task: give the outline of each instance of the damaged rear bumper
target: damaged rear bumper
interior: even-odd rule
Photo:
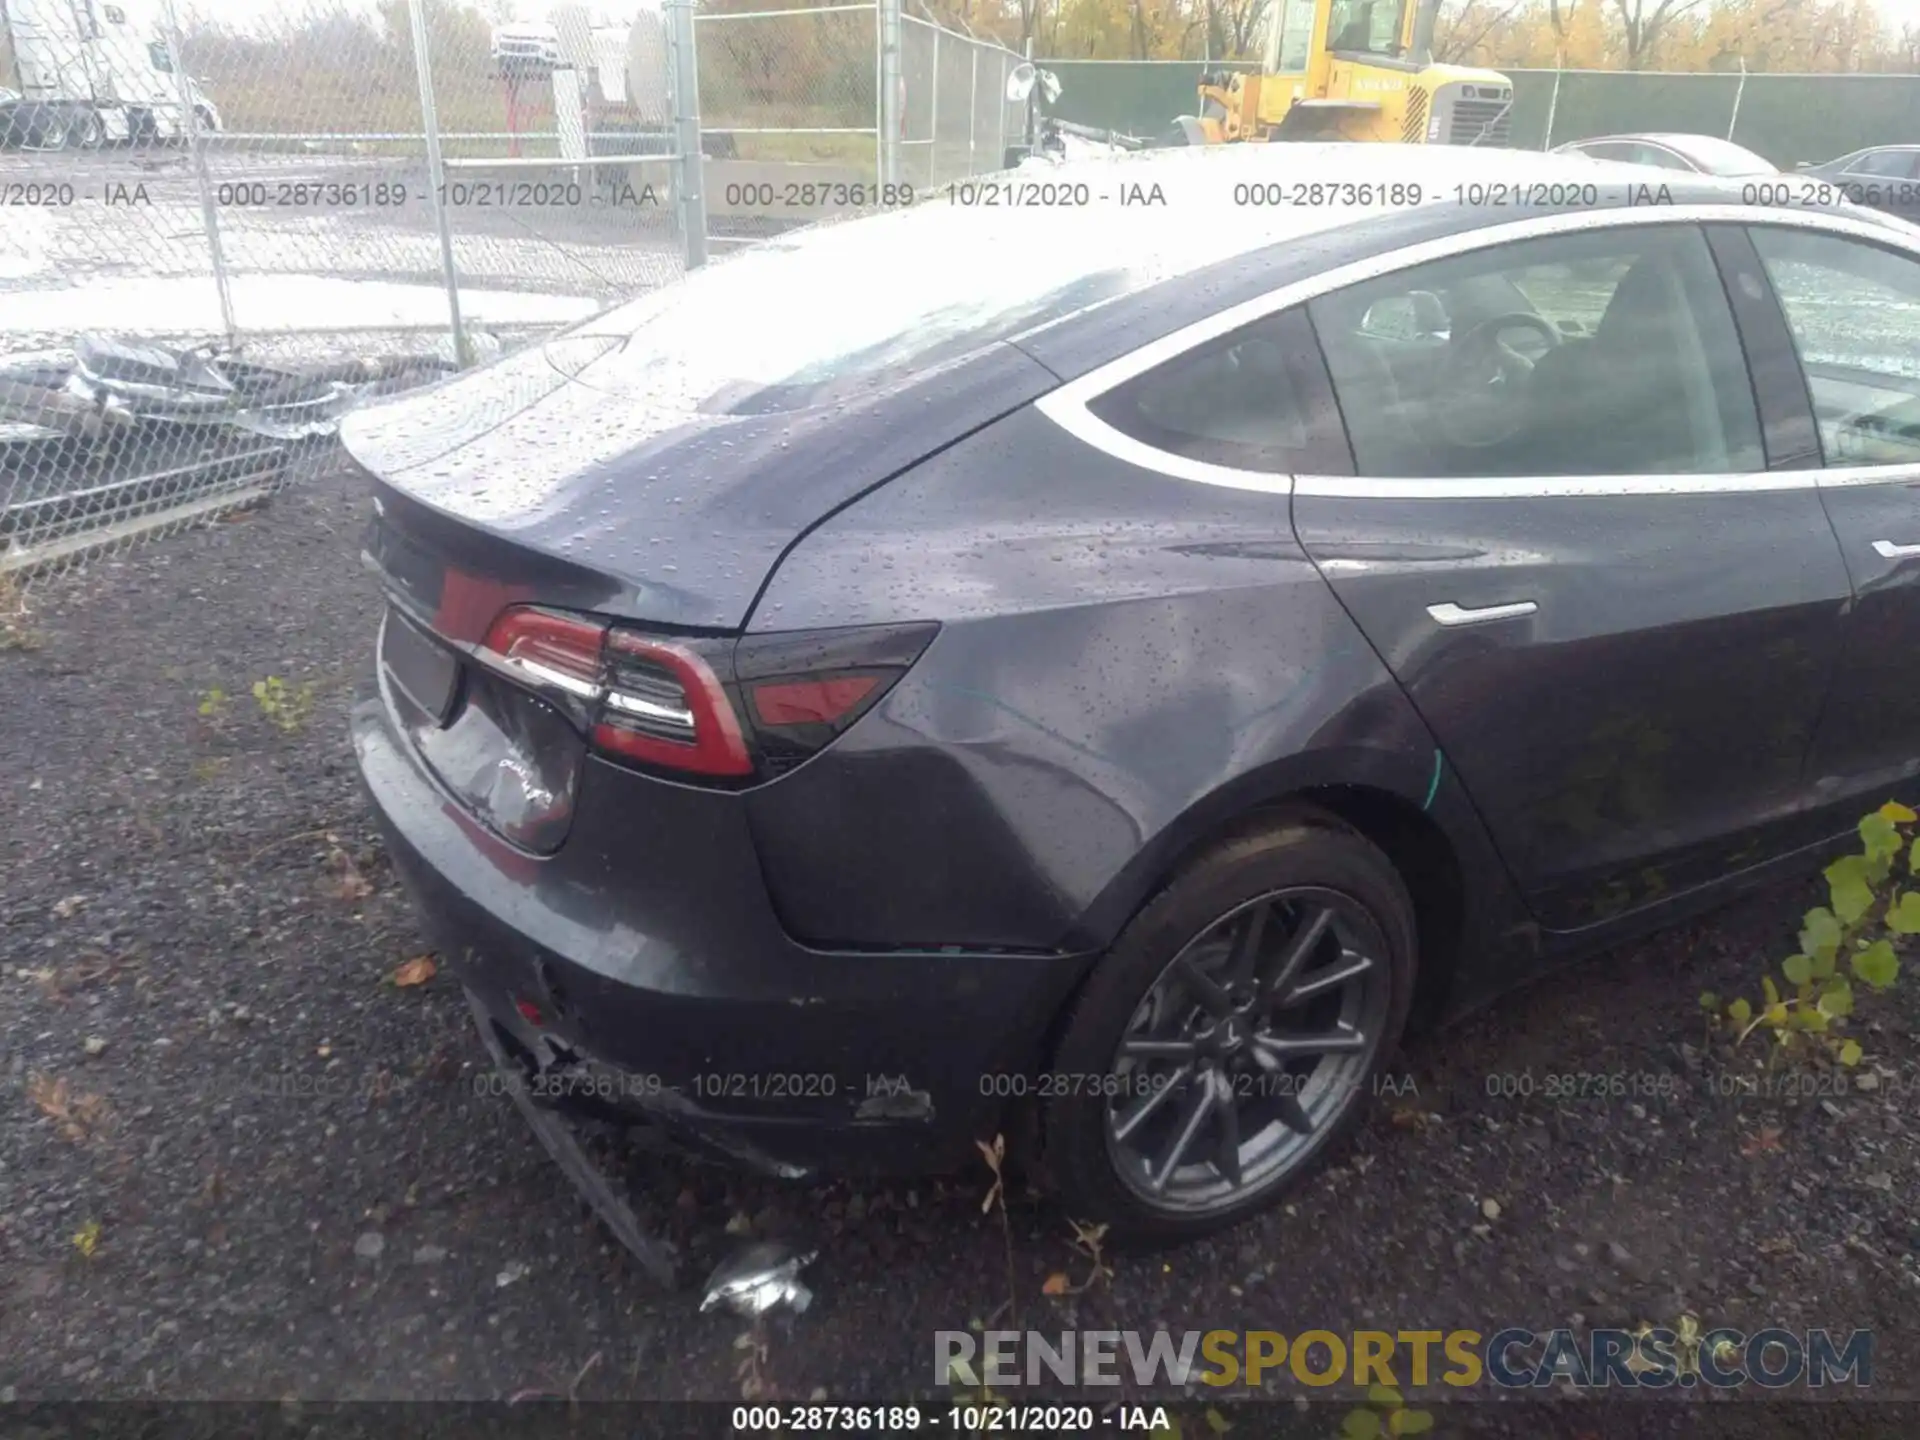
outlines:
[[[537,859],[501,843],[447,797],[396,738],[377,699],[354,710],[354,746],[395,865],[494,1038],[519,1066],[536,1105],[646,1119],[683,1141],[770,1173],[930,1173],[969,1162],[974,1138],[992,1135],[1038,1061],[1046,1029],[1091,957],[950,951],[828,952],[796,944],[772,911],[740,797],[650,779],[590,760],[569,837],[557,854]]]

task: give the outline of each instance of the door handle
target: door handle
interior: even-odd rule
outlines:
[[[1920,557],[1920,544],[1901,545],[1885,540],[1876,540],[1873,544],[1873,548],[1878,555],[1888,560]]]
[[[1443,626],[1449,627],[1523,617],[1533,614],[1538,610],[1536,603],[1529,600],[1478,608],[1464,608],[1452,602],[1447,602],[1428,606],[1427,611],[1431,618]]]

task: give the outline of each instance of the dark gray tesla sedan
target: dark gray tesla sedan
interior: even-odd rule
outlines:
[[[502,1051],[554,1101],[611,1107],[778,1174],[964,1165],[978,1137],[1025,1136],[1071,1213],[1149,1241],[1195,1235],[1267,1205],[1360,1117],[1408,1023],[1441,1020],[1549,967],[1798,865],[1920,772],[1920,234],[1872,212],[1744,204],[1738,183],[1510,151],[1292,145],[1122,156],[768,242],[478,372],[351,419],[346,442],[377,496],[368,552],[391,597],[354,740],[395,861]]]

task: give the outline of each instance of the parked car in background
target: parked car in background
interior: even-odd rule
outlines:
[[[521,1094],[614,1110],[771,1173],[964,1166],[977,1139],[1028,1134],[1067,1211],[1131,1240],[1188,1238],[1261,1210],[1314,1169],[1380,1092],[1404,1027],[1458,1013],[1551,966],[1807,867],[1870,808],[1917,790],[1920,692],[1896,657],[1920,653],[1919,378],[1920,233],[1869,210],[1744,204],[1742,183],[1676,173],[1669,205],[1634,205],[1631,174],[1571,158],[1475,148],[1289,145],[1284,183],[1379,195],[1378,205],[1245,207],[1234,200],[1275,182],[1268,146],[1164,151],[1059,166],[1057,184],[1177,202],[1138,209],[916,206],[775,240],[430,392],[348,416],[341,437],[374,492],[366,556],[388,595],[369,696],[353,709],[353,743],[390,854]],[[1461,205],[1459,194],[1511,184],[1578,199],[1533,210]]]
[[[1824,163],[1800,165],[1797,174],[1838,187],[1849,201],[1890,212],[1910,221],[1920,222],[1920,145],[1888,145],[1859,150]]]
[[[1555,153],[1568,153],[1727,178],[1763,176],[1778,173],[1777,167],[1760,155],[1728,141],[1711,136],[1673,133],[1649,133],[1605,136],[1571,142],[1555,148]]]

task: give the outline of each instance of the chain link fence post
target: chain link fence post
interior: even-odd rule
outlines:
[[[1549,101],[1542,151],[1551,151],[1553,132],[1564,67],[1555,69],[1553,85]]]
[[[704,160],[699,107],[699,76],[695,34],[696,24],[695,0],[665,0],[664,9],[667,21],[668,78],[675,147],[675,184],[678,219],[687,268],[703,267],[708,257],[707,219],[704,189]]]
[[[1740,72],[1740,80],[1735,92],[1725,138],[1732,144],[1737,126],[1748,73],[1748,68],[1743,55],[1739,58]]]
[[[976,148],[978,114],[979,48],[976,44],[971,51],[971,77],[970,84],[968,162],[967,172],[969,177],[977,173]]]
[[[939,96],[940,82],[940,42],[942,31],[936,26],[932,33],[932,57],[930,71],[931,77],[929,89],[929,128],[930,152],[928,181],[930,188],[938,185],[940,161],[939,150],[940,122]]]
[[[237,345],[238,337],[227,267],[223,251],[214,192],[209,172],[199,107],[194,103],[184,44],[174,0],[165,0],[166,50],[171,61],[175,89],[181,108],[181,122],[188,142],[225,338],[229,347]]]
[[[442,155],[424,0],[408,0],[408,5],[425,144],[430,200],[439,246],[442,274],[447,297],[456,365],[464,369],[471,364],[472,357],[462,320],[458,280],[455,266],[445,187],[445,169]]]
[[[876,12],[878,29],[878,107],[880,176],[883,184],[897,184],[901,179],[901,142],[903,127],[902,33],[900,0],[878,0]]]

